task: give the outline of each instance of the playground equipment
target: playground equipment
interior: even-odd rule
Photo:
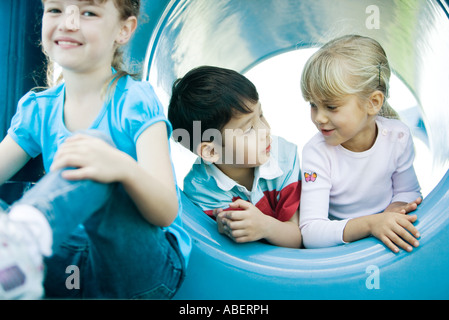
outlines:
[[[319,46],[334,37],[348,33],[355,33],[373,37],[381,43],[387,52],[393,70],[414,95],[419,105],[414,117],[419,119],[415,132],[421,132],[431,151],[436,166],[445,166],[449,157],[449,118],[444,93],[449,87],[449,20],[447,2],[430,0],[396,1],[303,1],[261,0],[257,1],[227,0],[216,1],[200,0],[167,2],[150,36],[145,57],[144,79],[150,81],[157,89],[163,102],[167,104],[173,81],[194,67],[201,65],[215,65],[234,69],[244,73],[265,60],[285,52]],[[175,298],[182,299],[366,299],[449,298],[449,256],[446,244],[449,239],[449,173],[446,174],[416,212],[419,218],[416,224],[421,233],[420,246],[411,253],[402,252],[395,254],[386,249],[377,239],[370,238],[333,248],[306,250],[279,248],[264,243],[236,244],[217,232],[215,223],[184,197],[184,222],[193,239],[194,246],[186,280]],[[135,42],[144,44],[143,38],[138,37]],[[135,47],[134,54],[140,49]]]
[[[449,115],[446,91],[449,87],[449,0],[338,0],[142,0],[142,22],[127,52],[129,60],[144,63],[143,80],[150,81],[156,89],[162,102],[167,105],[173,81],[194,67],[201,65],[215,65],[233,69],[245,73],[266,60],[286,52],[316,47],[339,35],[355,33],[372,37],[379,41],[385,49],[394,72],[414,95],[418,103],[410,118],[413,133],[425,142],[430,151],[435,167],[447,173],[434,178],[436,187],[428,194],[416,212],[418,219],[416,226],[421,233],[420,246],[411,252],[391,253],[375,237],[336,247],[323,249],[293,249],[281,248],[262,243],[236,244],[217,232],[215,223],[183,196],[184,224],[193,239],[193,249],[185,281],[175,299],[449,299],[449,293],[449,208],[449,125]],[[0,97],[2,116],[0,129],[4,134],[20,97],[34,86],[33,78],[42,84],[44,59],[38,45],[39,34],[40,0],[4,1],[0,3],[0,60],[4,76],[0,80]],[[31,175],[25,174],[25,182]]]

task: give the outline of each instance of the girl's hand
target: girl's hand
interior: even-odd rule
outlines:
[[[242,243],[256,241],[265,237],[265,226],[268,224],[264,222],[268,216],[264,215],[259,209],[249,202],[239,199],[231,203],[229,207],[234,210],[221,211],[221,212],[217,214],[217,220],[218,228],[225,234],[237,243]]]
[[[396,253],[399,252],[399,247],[409,252],[413,251],[413,247],[418,247],[419,243],[417,239],[420,235],[417,229],[412,225],[417,219],[417,215],[406,215],[401,213],[384,211],[384,212],[374,215],[373,216],[374,219],[371,224],[370,231],[371,229],[371,234],[380,240],[391,250]]]
[[[393,202],[384,210],[390,212],[395,212],[403,214],[406,214],[416,210],[418,206],[418,205],[422,203],[422,198],[420,197],[416,199],[416,200],[409,203],[401,202]]]
[[[62,171],[62,177],[68,180],[83,180],[88,179],[103,183],[108,183],[122,181],[124,173],[124,169],[129,161],[133,160],[130,156],[124,153],[100,139],[87,135],[80,134],[67,138],[65,142],[61,145],[56,154],[52,165],[50,171],[66,168],[75,168]]]

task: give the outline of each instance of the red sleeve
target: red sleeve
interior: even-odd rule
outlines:
[[[280,191],[275,190],[271,191],[264,191],[264,197],[255,205],[259,210],[265,214],[273,217],[283,222],[288,221],[291,219],[298,208],[300,203],[301,189],[301,180],[289,184]],[[279,200],[277,199],[279,194]]]

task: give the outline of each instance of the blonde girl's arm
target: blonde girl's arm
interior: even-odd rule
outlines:
[[[418,231],[413,225],[417,218],[417,215],[407,215],[396,212],[391,212],[385,211],[381,213],[365,216],[349,220],[346,225],[343,234],[343,240],[346,242],[350,242],[365,238],[372,235],[381,241],[393,252],[399,252],[399,247],[409,252],[413,250],[413,247],[418,247],[419,243],[417,239],[421,236]]]
[[[422,197],[419,197],[413,201],[408,203],[404,202],[394,202],[389,205],[384,211],[392,212],[396,212],[404,214],[407,214],[416,210],[418,206],[422,203]]]
[[[388,248],[394,252],[398,252],[400,248],[410,252],[413,248],[418,246],[419,231],[412,225],[417,219],[416,215],[405,215],[415,210],[422,201],[419,184],[413,167],[414,155],[414,150],[412,137],[408,128],[405,128],[403,133],[399,139],[408,139],[400,144],[403,148],[398,148],[397,168],[392,176],[393,186],[393,196],[392,203],[381,213],[375,215],[354,219],[348,222],[344,231],[344,240],[352,241],[372,235],[382,241]]]
[[[69,167],[78,169],[64,170],[61,175],[67,180],[78,180],[89,179],[103,183],[120,182],[134,202],[142,215],[147,221],[155,225],[163,227],[169,226],[177,216],[178,206],[177,195],[169,152],[166,122],[160,121],[147,128],[139,137],[136,144],[137,156],[137,163],[132,157],[110,145],[106,142],[96,137],[80,134],[66,139],[65,143],[61,145],[56,154],[50,170],[56,170]]]
[[[12,177],[16,173],[29,161],[31,157],[8,135],[4,139],[0,144],[0,185],[1,185]]]
[[[332,188],[331,169],[331,160],[327,152],[324,144],[315,140],[312,140],[304,146],[302,159],[303,163],[303,173],[300,208],[300,214],[299,218],[303,244],[305,248],[320,248],[336,246],[344,243],[343,239],[343,231],[347,220],[329,220],[329,211],[330,193]]]

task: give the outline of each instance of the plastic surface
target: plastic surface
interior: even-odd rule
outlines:
[[[449,7],[447,1],[425,0],[390,1],[352,0],[219,0],[142,0],[143,23],[139,28],[128,53],[136,62],[145,62],[143,77],[155,86],[163,102],[167,102],[173,81],[194,67],[205,64],[222,66],[244,72],[264,60],[283,52],[317,46],[336,36],[348,33],[357,33],[373,37],[381,43],[388,53],[392,68],[414,94],[419,103],[417,118],[425,134],[436,165],[445,166],[449,159],[449,114],[446,94],[449,87]],[[215,223],[184,197],[183,201],[185,226],[192,236],[194,244],[186,279],[175,299],[449,299],[449,293],[449,208],[449,171],[415,212],[419,218],[416,224],[421,233],[420,246],[411,253],[402,252],[395,254],[386,249],[378,240],[371,238],[332,248],[307,250],[281,248],[262,243],[236,244],[217,232]],[[5,24],[12,26],[7,18],[14,8],[4,9]],[[6,118],[11,116],[11,108],[3,110]],[[9,29],[4,35],[14,34]]]
[[[416,224],[421,233],[420,246],[411,253],[402,252],[395,254],[387,249],[375,238],[369,238],[337,247],[322,249],[293,249],[281,248],[261,243],[236,244],[216,231],[215,223],[184,197],[185,227],[194,239],[194,246],[185,283],[174,298],[179,299],[356,299],[449,299],[449,279],[447,272],[449,265],[449,256],[447,246],[449,239],[448,217],[449,185],[448,173],[442,182],[432,192],[416,212],[419,218]]]
[[[168,2],[164,12],[150,13],[160,19],[151,35],[145,60],[144,79],[149,80],[157,89],[163,102],[167,104],[173,81],[194,67],[205,64],[222,66],[244,72],[264,60],[283,52],[309,47],[319,46],[335,36],[350,33],[363,34],[377,39],[386,49],[393,70],[410,89],[419,102],[418,120],[426,137],[436,164],[444,165],[449,160],[449,116],[445,94],[449,85],[449,31],[448,6],[446,2],[418,0],[410,1],[375,1],[348,1],[263,0],[255,1],[229,0],[214,1],[204,0],[180,0]],[[438,185],[425,199],[416,212],[419,218],[416,224],[421,233],[420,246],[411,253],[402,252],[395,254],[386,249],[377,239],[369,238],[349,244],[325,249],[304,250],[281,248],[262,243],[236,244],[217,232],[215,223],[184,197],[184,222],[194,241],[194,246],[185,282],[175,298],[183,299],[449,299],[449,249],[447,245],[449,238],[449,177],[447,172]],[[379,25],[373,24],[377,12]]]

